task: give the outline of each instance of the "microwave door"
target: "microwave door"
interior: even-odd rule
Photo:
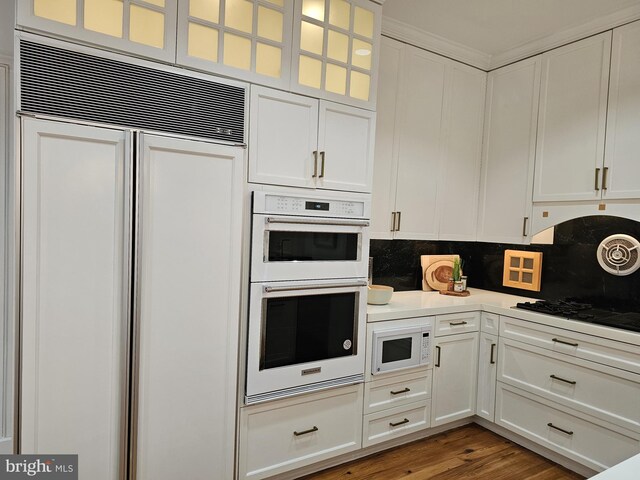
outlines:
[[[375,350],[374,355],[375,357],[372,363],[372,374],[374,375],[400,369],[414,367],[419,365],[421,360],[421,346],[422,334],[420,328],[407,328],[409,329],[395,330],[387,332],[381,331],[374,331],[374,337],[373,342]]]

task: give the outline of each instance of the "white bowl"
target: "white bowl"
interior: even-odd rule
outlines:
[[[368,288],[368,296],[367,303],[375,305],[383,305],[387,304],[390,300],[394,291],[393,287],[386,286],[382,285],[370,285]]]

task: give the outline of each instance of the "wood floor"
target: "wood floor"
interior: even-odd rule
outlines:
[[[345,464],[305,477],[304,480],[393,480],[397,479],[410,480],[424,480],[428,479],[447,480],[469,479],[480,480],[569,480],[584,478],[475,424],[471,424],[422,440]]]

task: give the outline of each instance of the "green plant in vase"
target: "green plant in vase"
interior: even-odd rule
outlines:
[[[459,258],[455,258],[453,262],[453,266],[452,277],[454,282],[457,282],[461,280],[462,272],[462,260]]]

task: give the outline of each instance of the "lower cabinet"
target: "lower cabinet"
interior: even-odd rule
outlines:
[[[434,427],[474,415],[476,407],[476,396],[478,353],[478,332],[472,332],[440,337],[435,339],[432,410],[431,411],[431,426]]]
[[[498,336],[482,332],[479,339],[478,376],[476,410],[476,414],[481,417],[493,422],[494,418],[497,366],[497,361],[498,355],[497,351],[498,345]]]
[[[363,385],[360,384],[243,408],[240,415],[239,470],[239,479],[261,479],[359,449],[361,448],[362,428]]]
[[[393,408],[364,416],[363,435],[363,447],[365,447],[408,434],[429,427],[430,419],[430,400],[418,401],[405,406]]]

